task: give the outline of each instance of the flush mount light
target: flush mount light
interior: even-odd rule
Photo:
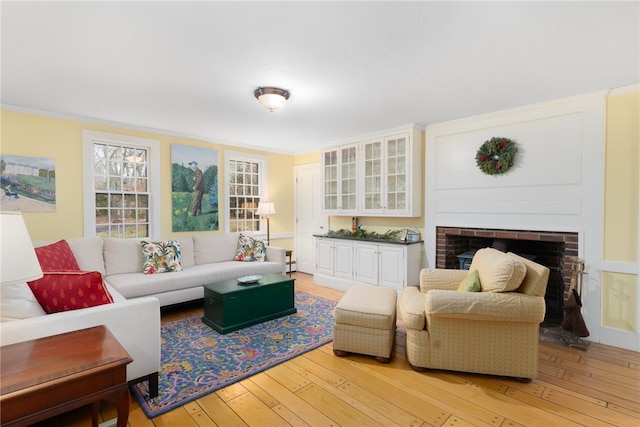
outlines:
[[[255,90],[254,94],[256,98],[264,107],[268,109],[272,112],[281,108],[284,104],[286,100],[288,100],[290,95],[288,91],[279,88],[271,87],[260,87]]]

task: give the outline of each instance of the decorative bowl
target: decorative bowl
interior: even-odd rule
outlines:
[[[245,284],[256,283],[260,281],[261,277],[260,275],[251,275],[247,276],[243,276],[238,278],[237,281],[243,284]]]

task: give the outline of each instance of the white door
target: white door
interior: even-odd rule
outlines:
[[[316,272],[328,275],[333,276],[334,272],[334,248],[333,241],[329,239],[317,239],[316,246],[317,259],[317,263]]]
[[[384,246],[380,245],[379,268],[379,284],[382,286],[393,288],[400,291],[405,285],[404,271],[406,271],[407,263],[404,256],[405,248],[399,246],[399,247]]]
[[[356,257],[357,281],[374,285],[378,285],[378,245],[373,244],[357,243],[356,246]]]
[[[297,261],[296,265],[297,271],[311,274],[315,273],[315,250],[316,246],[313,234],[325,234],[328,230],[328,216],[322,215],[321,188],[321,168],[319,163],[303,165],[294,167],[295,181],[295,238],[293,258]]]
[[[334,277],[338,277],[346,279],[353,279],[353,243],[345,240],[334,240]]]

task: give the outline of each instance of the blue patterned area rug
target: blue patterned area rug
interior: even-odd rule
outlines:
[[[337,302],[297,290],[295,297],[297,313],[222,335],[203,323],[199,315],[175,321],[163,322],[161,326],[161,360],[158,397],[150,399],[146,382],[131,386],[132,391],[148,417],[152,418],[257,373],[332,341],[333,337],[333,312]]]

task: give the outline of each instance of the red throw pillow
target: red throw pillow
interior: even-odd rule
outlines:
[[[47,314],[96,306],[114,302],[106,287],[99,272],[86,272],[80,271],[74,272],[66,271],[64,272],[45,272],[43,278],[28,283],[37,300]]]
[[[36,254],[43,272],[59,271],[80,271],[80,268],[74,255],[67,241],[65,240],[61,240],[55,243],[45,246],[35,248]]]

